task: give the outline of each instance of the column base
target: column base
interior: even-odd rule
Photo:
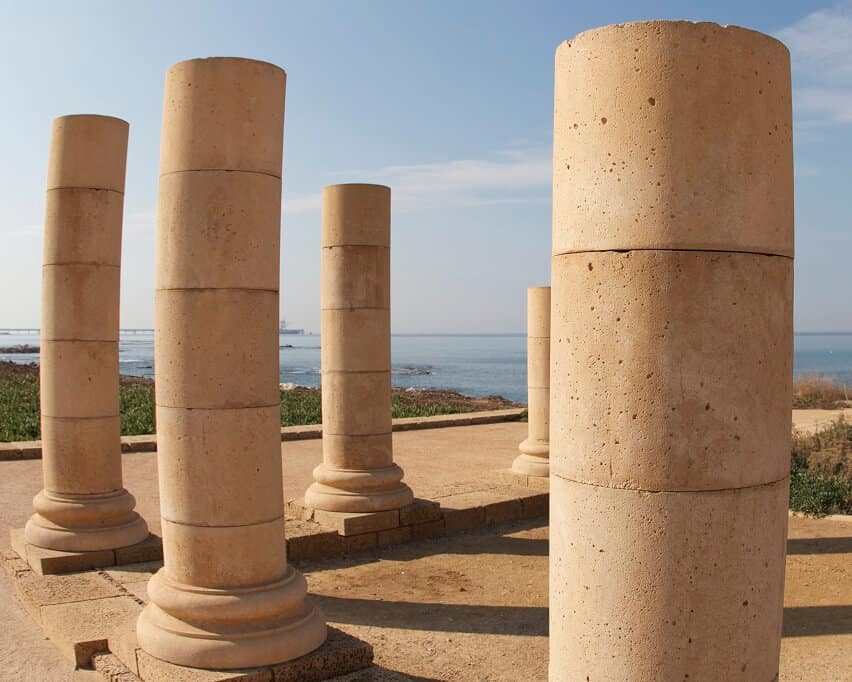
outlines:
[[[381,469],[359,470],[333,469],[321,464],[313,471],[315,482],[305,491],[304,506],[325,511],[359,513],[395,510],[412,503],[414,496],[409,486],[402,482],[403,470],[396,464]]]
[[[527,439],[518,446],[521,453],[513,462],[512,467],[512,471],[518,474],[528,476],[549,477],[549,442],[531,441]]]
[[[320,647],[326,639],[327,631],[323,615],[306,597],[306,583],[302,574],[289,566],[283,579],[277,582],[259,586],[227,588],[209,588],[181,584],[168,579],[165,568],[159,571],[149,580],[148,589],[150,600],[137,621],[137,634],[139,645],[144,651],[158,659],[179,665],[204,669],[223,670],[264,666],[295,659]]]
[[[92,552],[115,549],[140,543],[148,537],[147,523],[135,512],[135,498],[125,489],[101,494],[79,494],[59,493],[43,490],[34,498],[34,513],[25,526],[25,539],[28,544],[47,549],[68,552]]]

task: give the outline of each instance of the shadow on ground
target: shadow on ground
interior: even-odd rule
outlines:
[[[852,606],[846,605],[838,605],[836,606],[818,606],[788,607],[784,608],[783,625],[783,637],[793,637],[835,635],[852,634]]]
[[[820,538],[788,539],[787,554],[792,555],[838,554],[852,553],[852,537],[826,537]]]
[[[331,622],[391,628],[433,631],[524,636],[548,636],[548,609],[544,607],[527,607],[495,606],[354,599],[346,597],[316,596],[324,613]]]

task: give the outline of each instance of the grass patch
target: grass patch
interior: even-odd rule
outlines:
[[[154,385],[147,383],[136,383],[128,385],[122,385],[119,390],[121,435],[143,435],[155,433],[155,414]]]
[[[39,382],[38,367],[34,365],[14,365],[10,363],[0,363],[0,442],[40,439],[39,394]],[[392,397],[392,417],[419,417],[469,412],[481,409],[494,409],[492,402],[503,400],[498,398],[475,399],[444,391],[411,391],[395,390]],[[154,384],[148,380],[122,377],[119,390],[121,431],[122,435],[142,435],[155,433],[155,411]],[[297,388],[289,391],[281,391],[281,426],[321,424],[321,394],[317,389]]]
[[[15,371],[0,376],[0,442],[6,441],[33,440],[40,438],[39,380],[38,373]]]
[[[852,514],[852,425],[841,418],[814,434],[794,434],[791,467],[790,509],[819,516],[829,514]]]
[[[460,401],[449,402],[440,398],[436,399],[429,398],[428,392],[418,392],[411,394],[403,392],[395,392],[392,396],[392,418],[398,418],[434,416],[470,412],[478,409],[475,405],[464,404]]]
[[[793,409],[835,409],[846,406],[849,397],[849,390],[847,386],[830,379],[814,374],[801,376],[793,381]]]
[[[392,398],[392,418],[433,416],[469,412],[478,408],[474,405],[466,405],[459,401],[449,401],[431,397],[428,392],[418,392],[411,395],[401,391],[394,391]],[[322,420],[321,407],[321,394],[317,389],[296,388],[291,390],[281,392],[281,426],[320,424]]]
[[[287,426],[320,424],[322,419],[321,410],[321,396],[319,391],[305,388],[297,388],[287,391],[281,391],[281,403],[280,410],[282,426]]]

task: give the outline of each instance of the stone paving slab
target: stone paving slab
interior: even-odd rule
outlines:
[[[531,476],[516,473],[511,469],[504,469],[497,472],[501,481],[507,484],[516,486],[532,488],[545,491],[549,491],[550,483],[549,477]]]
[[[64,657],[77,667],[94,667],[107,679],[122,682],[137,680],[156,682],[218,682],[222,680],[281,682],[323,680],[371,666],[373,653],[370,644],[330,626],[328,640],[322,647],[294,661],[245,671],[213,672],[173,665],[152,657],[137,647],[134,626],[148,598],[144,588],[151,575],[163,565],[159,562],[148,562],[124,567],[62,575],[40,575],[31,570],[14,572],[16,593],[20,601]],[[4,563],[21,561],[15,557],[5,555]],[[101,656],[108,651],[112,656]]]

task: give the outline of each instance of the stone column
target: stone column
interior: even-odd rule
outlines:
[[[528,303],[527,307],[528,325],[527,349],[528,399],[528,437],[518,446],[521,453],[513,462],[512,469],[515,473],[530,476],[549,477],[550,345],[550,323],[551,291],[550,287],[534,287],[528,289]]]
[[[410,488],[402,482],[403,470],[393,462],[392,439],[390,320],[390,189],[384,186],[361,184],[344,184],[326,187],[323,194],[321,320],[323,443],[323,462],[314,471],[315,482],[306,491],[305,505],[312,508],[338,512],[369,512],[397,509],[410,503],[414,497]]]
[[[121,119],[94,115],[76,115],[57,118],[53,123],[48,178],[42,287],[41,358],[41,413],[44,489],[34,498],[34,513],[25,527],[26,542],[47,549],[75,552],[97,551],[133,545],[149,535],[144,521],[134,510],[135,498],[123,488],[120,438],[118,349],[121,240],[128,124]]]
[[[158,210],[155,355],[159,477],[165,566],[149,581],[150,602],[139,618],[137,631],[140,647],[155,657],[180,665],[216,669],[253,667],[296,658],[322,645],[327,632],[321,615],[307,599],[304,577],[287,564],[285,552],[278,377],[279,249],[285,72],[272,64],[243,59],[219,58],[184,61],[168,69],[165,86]]]
[[[584,32],[556,51],[552,286],[550,642],[550,680],[776,680],[778,671],[783,595],[791,430],[793,197],[790,67],[788,50],[775,39],[750,30],[707,23],[653,22],[612,26]]]

